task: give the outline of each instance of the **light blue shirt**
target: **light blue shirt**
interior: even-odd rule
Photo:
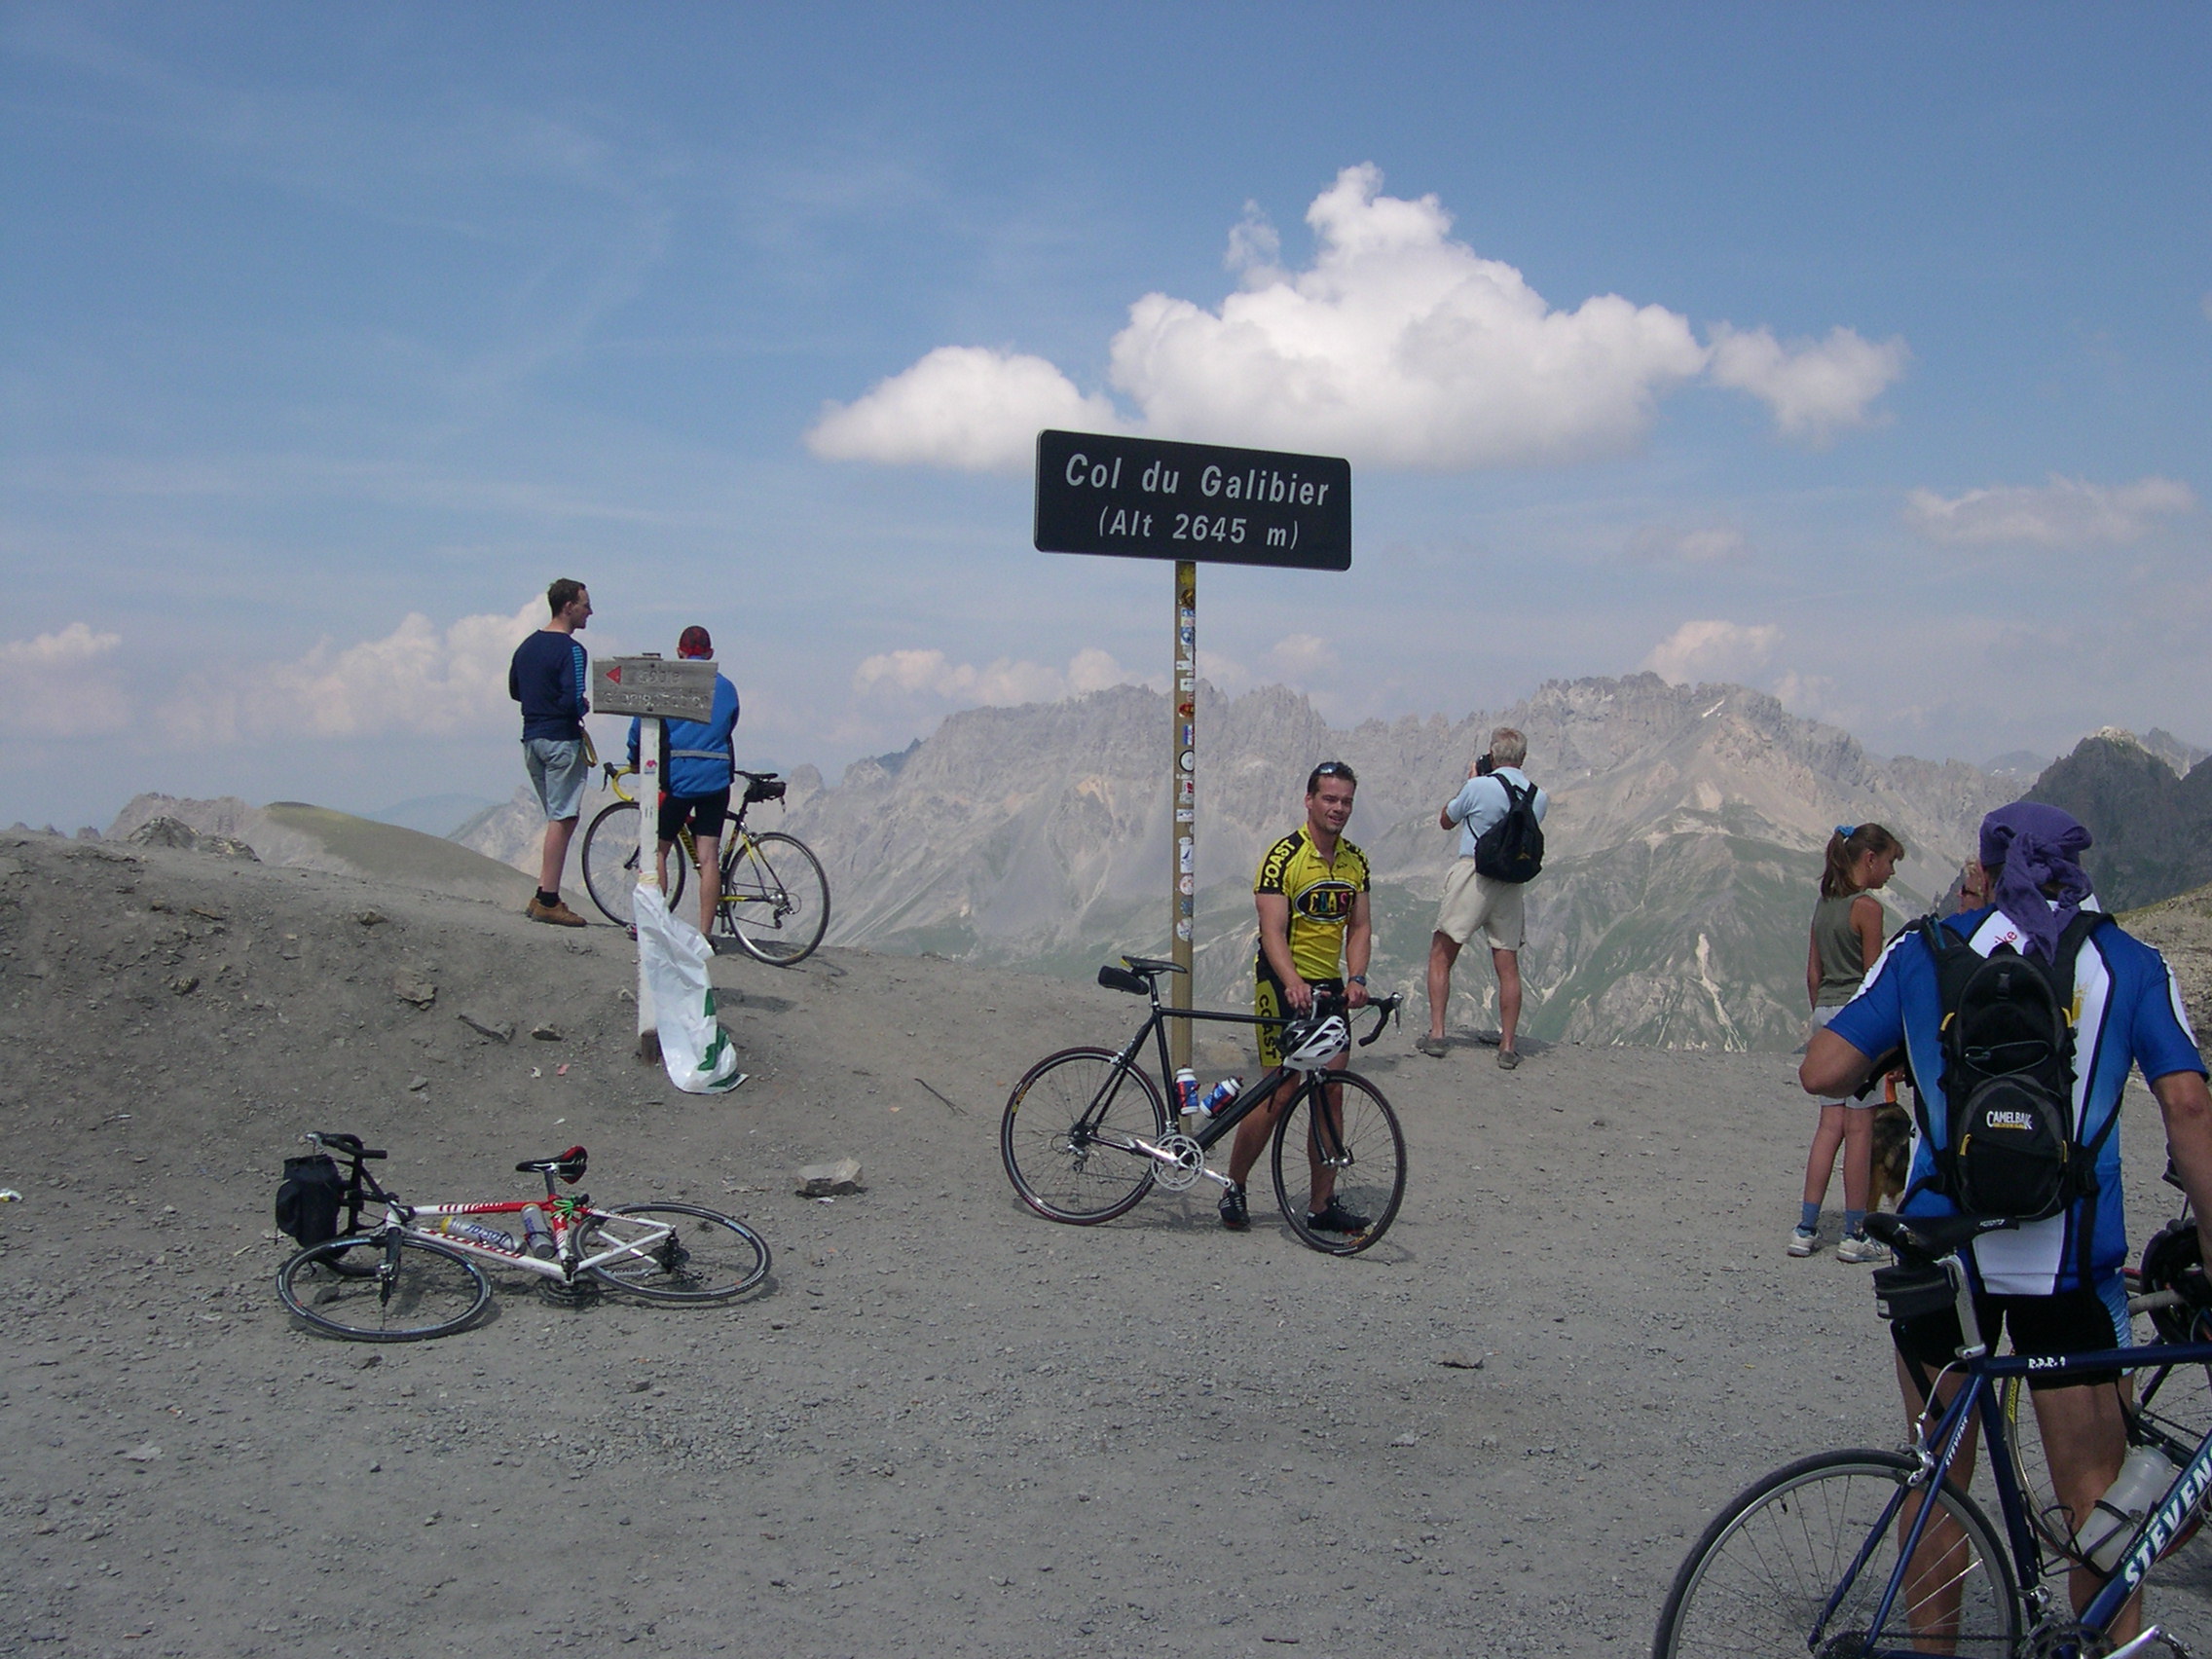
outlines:
[[[1510,805],[1509,795],[1499,779],[1510,779],[1517,788],[1530,788],[1530,780],[1517,767],[1500,766],[1488,775],[1468,779],[1445,810],[1446,816],[1460,827],[1458,857],[1474,858],[1481,835],[1506,816]],[[1532,814],[1540,824],[1548,808],[1548,796],[1540,787],[1534,789]]]

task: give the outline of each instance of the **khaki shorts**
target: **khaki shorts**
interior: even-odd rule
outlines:
[[[1519,951],[1526,943],[1525,908],[1521,884],[1501,881],[1477,873],[1474,859],[1463,857],[1456,860],[1448,874],[1434,930],[1463,946],[1481,930],[1493,950]]]

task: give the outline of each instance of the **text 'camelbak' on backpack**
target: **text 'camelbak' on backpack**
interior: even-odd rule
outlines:
[[[1510,883],[1525,883],[1540,872],[1544,850],[1544,835],[1533,809],[1534,785],[1515,786],[1510,780],[1492,775],[1507,793],[1508,812],[1480,835],[1474,852],[1476,872],[1482,875]]]
[[[1985,958],[1929,917],[1918,924],[1935,959],[1942,1015],[1940,1035],[1949,1145],[1944,1146],[1921,1124],[1934,1157],[1934,1174],[1923,1184],[1950,1199],[1962,1213],[2029,1223],[2047,1219],[2097,1190],[2094,1168],[2099,1150],[2118,1120],[2117,1108],[2087,1145],[2074,1135],[2074,962],[2085,938],[2111,918],[2099,912],[2082,912],[2063,931],[2049,966],[2004,944]]]

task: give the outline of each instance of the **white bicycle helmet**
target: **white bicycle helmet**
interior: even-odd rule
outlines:
[[[1310,1018],[1286,1025],[1281,1032],[1282,1064],[1291,1069],[1310,1071],[1325,1068],[1332,1059],[1346,1051],[1350,1045],[1350,1031],[1342,1015],[1332,1014],[1318,1018]]]

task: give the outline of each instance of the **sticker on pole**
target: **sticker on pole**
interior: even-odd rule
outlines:
[[[701,659],[665,659],[657,656],[612,657],[593,662],[590,700],[594,713],[706,721],[712,718],[717,663]]]
[[[1047,429],[1038,433],[1034,544],[1039,550],[1342,571],[1349,569],[1351,554],[1350,465],[1341,459]]]

